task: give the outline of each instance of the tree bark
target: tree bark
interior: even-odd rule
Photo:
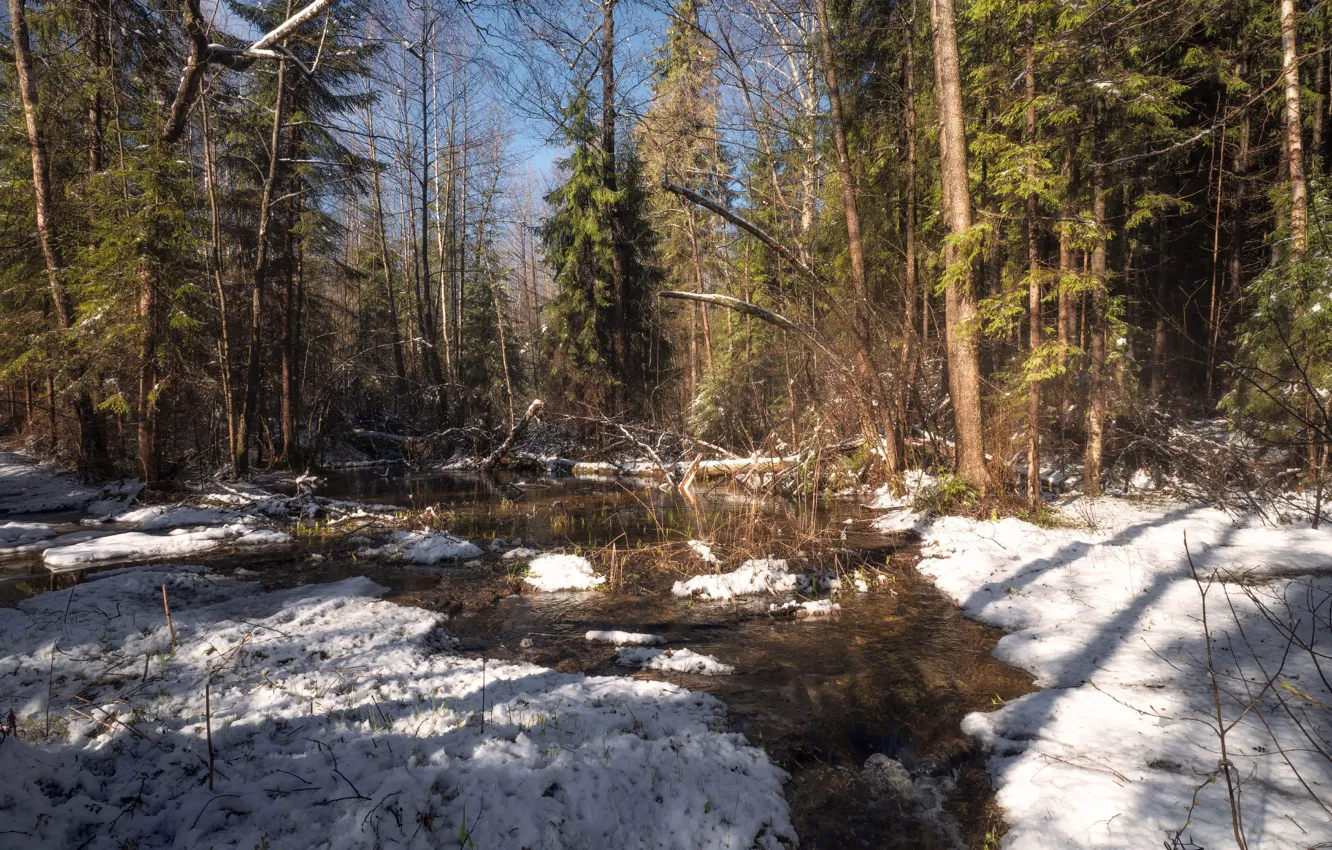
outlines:
[[[967,327],[976,310],[972,261],[969,256],[963,257],[955,241],[946,245],[944,255],[947,273],[954,276],[946,291],[946,325],[950,395],[954,412],[955,434],[955,467],[958,474],[983,491],[989,484],[984,455],[978,348],[972,329]],[[967,159],[960,65],[956,34],[953,0],[932,0],[935,75],[940,127],[941,188],[945,224],[954,240],[966,238],[972,226],[967,169]]]
[[[1106,407],[1105,392],[1107,273],[1105,240],[1106,234],[1106,207],[1104,167],[1101,163],[1101,140],[1103,131],[1101,109],[1099,103],[1096,108],[1095,144],[1093,150],[1093,219],[1097,231],[1090,259],[1091,287],[1089,332],[1090,340],[1089,395],[1087,422],[1087,439],[1084,462],[1084,492],[1092,496],[1101,492],[1101,471]]]
[[[603,12],[601,70],[603,91],[602,96],[602,153],[603,182],[607,191],[613,195],[617,192],[616,133],[615,23],[614,12],[617,0],[601,0]],[[614,304],[612,309],[615,388],[616,407],[623,412],[625,402],[625,383],[628,377],[627,364],[628,335],[626,310],[627,292],[625,276],[626,266],[618,203],[612,202],[610,210],[612,234],[612,287],[614,294]]]
[[[917,124],[915,99],[916,87],[914,42],[916,29],[915,22],[915,4],[913,0],[905,38],[904,63],[904,81],[905,95],[904,114],[906,159],[904,219],[905,291],[904,328],[902,354],[902,371],[905,376],[903,391],[905,421],[908,401],[911,395],[918,365],[915,311],[920,296],[916,252],[917,162]]]
[[[232,383],[232,369],[228,306],[221,265],[221,235],[220,214],[216,192],[216,172],[213,157],[212,137],[206,93],[201,98],[202,144],[204,159],[204,177],[209,206],[210,220],[209,264],[216,293],[219,317],[219,334],[216,344],[218,352],[220,380],[228,434],[228,462],[232,464],[232,475],[236,474],[234,463],[236,455],[237,421]]]
[[[263,296],[269,270],[268,247],[273,192],[276,185],[281,157],[281,146],[286,94],[285,90],[287,61],[281,58],[278,63],[274,110],[269,143],[270,158],[262,187],[258,219],[256,242],[256,256],[250,295],[250,316],[245,391],[232,467],[236,474],[243,475],[249,471],[249,444],[259,406],[263,317]]]
[[[1281,47],[1283,60],[1282,71],[1284,85],[1285,127],[1285,147],[1290,183],[1290,241],[1289,256],[1293,261],[1302,258],[1307,246],[1307,203],[1303,155],[1296,13],[1294,0],[1280,0]]]
[[[881,377],[874,365],[872,355],[873,348],[868,318],[870,296],[865,267],[865,259],[854,174],[852,170],[826,0],[816,0],[815,6],[819,24],[819,40],[830,109],[830,121],[837,160],[849,254],[854,302],[851,315],[857,350],[856,362],[859,380],[870,389],[869,396],[879,415],[870,407],[861,406],[862,426],[867,442],[883,444],[885,473],[891,477],[898,472],[895,426],[889,399]],[[883,425],[884,437],[878,435],[881,417]]]
[[[140,323],[137,418],[137,442],[141,475],[145,483],[151,485],[157,481],[158,465],[156,455],[156,406],[155,402],[157,337],[156,330],[156,285],[148,263],[142,260],[138,275],[139,281],[138,318]]]
[[[19,91],[32,167],[34,187],[35,221],[57,322],[61,330],[70,331],[73,327],[73,307],[60,279],[59,273],[61,266],[54,230],[50,176],[45,137],[39,123],[39,102],[33,66],[24,0],[9,0],[10,23]],[[74,405],[80,432],[79,466],[84,477],[98,477],[109,470],[104,441],[90,394],[81,388],[77,393]],[[53,446],[55,442],[54,412],[52,418]],[[54,380],[48,377],[53,394]],[[52,412],[55,403],[52,395]]]
[[[1034,158],[1029,155],[1026,177],[1028,182],[1027,214],[1029,357],[1035,358],[1042,343],[1042,292],[1037,223],[1037,200],[1034,189],[1036,174]],[[1028,399],[1027,495],[1030,503],[1035,506],[1041,502],[1039,448],[1040,436],[1041,382],[1030,377]],[[1036,141],[1035,27],[1030,8],[1026,16],[1029,39],[1025,60],[1025,76],[1027,107],[1025,115],[1025,139],[1027,145],[1034,148]]]

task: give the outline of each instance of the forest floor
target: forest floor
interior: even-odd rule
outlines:
[[[577,672],[459,653],[449,614],[383,600],[385,588],[365,577],[265,591],[251,570],[158,564],[86,574],[81,582],[0,608],[0,680],[4,681],[0,774],[17,780],[0,789],[0,834],[16,847],[288,846],[635,847],[781,847],[796,838],[782,770],[729,726],[723,701],[667,682]],[[1126,847],[1211,848],[1235,844],[1231,799],[1249,848],[1314,847],[1332,841],[1332,821],[1317,801],[1332,794],[1332,685],[1332,534],[1160,499],[1070,498],[1057,505],[1058,527],[888,511],[883,530],[915,529],[925,540],[920,569],[970,617],[1007,630],[994,655],[1034,676],[1039,690],[967,716],[962,727],[986,745],[1011,848]],[[41,557],[52,574],[136,558],[204,560],[219,551],[261,554],[336,536],[355,557],[417,568],[474,558],[484,608],[504,593],[518,560],[535,589],[589,589],[605,583],[586,560],[492,540],[485,548],[437,529],[405,530],[395,507],[275,493],[250,486],[218,485],[190,502],[132,507],[136,484],[83,487],[14,455],[0,455],[0,514],[31,510],[45,515],[0,524],[0,557]],[[796,595],[796,615],[834,613],[835,602],[805,598],[826,576],[791,573],[783,560],[754,558],[727,572],[698,541],[690,541],[701,575],[658,590],[687,604],[697,599]],[[660,637],[605,632],[598,639],[649,645],[620,651],[621,663],[680,673],[729,673],[714,657],[652,647]]]
[[[1016,850],[1099,847],[1233,848],[1238,830],[1250,848],[1322,847],[1332,841],[1332,764],[1326,747],[1332,736],[1332,529],[1310,530],[1306,524],[1275,526],[1201,505],[1155,500],[1073,498],[1057,508],[1069,528],[1040,528],[1019,520],[913,519],[925,542],[919,568],[972,617],[1008,631],[994,652],[999,659],[1033,674],[1040,690],[965,719],[964,728],[993,750],[989,764],[1010,827],[1002,846]],[[1231,763],[1229,783],[1221,765]]]

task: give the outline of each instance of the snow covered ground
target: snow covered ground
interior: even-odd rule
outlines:
[[[996,648],[998,658],[1031,672],[1042,690],[966,719],[963,727],[993,748],[989,765],[1011,828],[1002,846],[1016,850],[1067,848],[1235,847],[1236,843],[1218,735],[1200,590],[1191,573],[1183,538],[1203,579],[1216,574],[1205,599],[1220,704],[1233,783],[1238,783],[1242,828],[1250,848],[1306,848],[1332,841],[1332,818],[1311,796],[1332,806],[1332,687],[1332,530],[1290,526],[1275,528],[1206,507],[1166,503],[1140,504],[1110,498],[1075,501],[1061,510],[1082,527],[1048,531],[1011,518],[993,523],[943,517],[924,527],[926,557],[919,566],[971,616],[1009,631]],[[1276,623],[1297,622],[1297,636],[1318,654],[1293,646],[1260,608],[1265,605]]]
[[[713,697],[659,682],[562,674],[532,665],[458,657],[438,615],[377,600],[381,589],[365,578],[265,594],[256,584],[221,578],[192,567],[141,567],[101,574],[91,581],[0,610],[0,717],[13,710],[23,735],[0,740],[0,829],[6,847],[327,847],[630,848],[776,848],[794,837],[782,791],[784,774],[740,735],[721,732],[725,707]],[[162,608],[162,584],[167,587],[177,640],[174,651]],[[209,731],[215,756],[209,788]],[[51,738],[42,740],[49,709]]]
[[[379,557],[385,559],[425,565],[433,565],[448,561],[464,560],[479,557],[483,551],[476,545],[441,531],[431,530],[427,531],[397,531],[392,533],[383,546],[363,548],[357,555],[363,558]]]
[[[0,452],[0,515],[50,513],[87,510],[91,513],[108,512],[122,506],[140,490],[142,485],[134,480],[99,486],[85,485],[68,475],[58,475],[24,455],[8,452]]]
[[[566,591],[579,591],[595,589],[606,581],[605,577],[595,575],[590,562],[582,556],[566,554],[543,554],[532,560],[525,581],[537,590],[549,592]]]

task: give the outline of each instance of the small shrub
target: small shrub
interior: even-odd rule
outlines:
[[[964,514],[974,512],[979,504],[980,498],[979,492],[963,478],[949,474],[940,477],[932,484],[921,491],[913,501],[913,508],[920,512],[930,511],[940,514]]]

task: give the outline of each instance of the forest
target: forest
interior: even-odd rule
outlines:
[[[1332,848],[1332,132],[1332,8],[1314,0],[9,0],[0,23],[0,844],[78,850],[161,847],[837,849],[1066,850]]]
[[[1284,476],[1316,489],[1327,466],[1329,374],[1325,229],[1328,61],[1325,8],[1289,2],[913,3],[499,2],[271,5],[125,2],[9,4],[12,51],[5,73],[2,360],[7,425],[43,451],[76,461],[88,477],[170,478],[188,469],[308,468],[357,428],[415,438],[416,451],[441,458],[489,450],[534,397],[584,441],[599,420],[625,421],[747,453],[782,454],[859,438],[855,475],[885,481],[923,460],[947,465],[974,487],[1023,490],[1017,471],[1077,467],[1092,490],[1153,463],[1162,472],[1193,466],[1171,450],[1179,423],[1228,416],[1235,430],[1280,451]]]

